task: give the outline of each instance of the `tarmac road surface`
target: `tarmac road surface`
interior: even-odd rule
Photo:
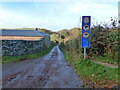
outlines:
[[[64,55],[59,48],[59,46],[55,46],[48,54],[42,57],[35,59],[31,60],[27,60],[23,61],[10,63],[4,64],[3,63],[2,68],[3,88],[80,88],[82,84],[80,80],[80,77],[77,76],[75,72],[67,63],[64,58]]]

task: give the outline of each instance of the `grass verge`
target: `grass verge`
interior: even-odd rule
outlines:
[[[21,61],[27,59],[32,59],[37,58],[41,56],[43,56],[48,53],[49,53],[49,51],[54,47],[50,47],[45,49],[41,52],[39,53],[37,53],[29,54],[17,56],[2,56],[2,63],[14,62]]]
[[[65,58],[66,60],[69,64],[75,71],[80,77],[83,84],[82,87],[93,88],[118,88],[120,84],[118,80],[118,69],[120,68],[111,68],[103,66],[99,64],[97,64],[93,62],[92,62],[88,59],[83,59],[77,58],[77,54],[71,53],[67,51],[63,50],[64,54],[65,54]]]
[[[112,59],[111,57],[106,57],[98,56],[100,57],[95,57],[95,59],[93,60],[104,62],[116,65],[118,65],[119,61],[119,60]]]

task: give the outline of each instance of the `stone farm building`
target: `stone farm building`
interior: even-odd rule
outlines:
[[[43,48],[49,47],[51,46],[50,37],[51,36],[43,32],[39,32],[38,30],[1,30],[2,32],[1,36],[0,34],[0,39],[2,42],[2,55],[9,55],[14,56],[33,53],[38,53],[43,51],[45,49]]]
[[[50,39],[50,36],[47,34],[43,32],[40,32],[36,30],[2,30],[2,35],[0,35],[0,39],[3,40],[40,40],[41,38],[45,38]]]

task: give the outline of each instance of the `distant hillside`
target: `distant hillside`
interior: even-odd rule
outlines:
[[[61,42],[66,41],[77,36],[81,33],[81,30],[78,28],[73,28],[69,30],[67,29],[63,29],[59,31],[55,32],[54,32],[50,30],[44,29],[40,29],[38,30],[46,33],[50,35],[51,39],[51,41],[58,43]]]
[[[52,30],[43,29],[39,29],[39,31],[44,32],[51,35],[52,34],[57,34],[57,33],[52,31]]]
[[[60,35],[64,37],[64,41],[71,39],[70,38],[78,36],[80,33],[81,35],[81,29],[77,28],[73,28],[69,30],[65,29],[59,31],[56,33],[62,34]]]

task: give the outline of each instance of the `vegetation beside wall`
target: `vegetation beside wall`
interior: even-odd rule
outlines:
[[[2,63],[15,62],[24,60],[37,58],[41,56],[43,56],[48,53],[49,53],[49,51],[54,47],[50,47],[43,50],[43,51],[38,53],[28,54],[16,56],[2,56]]]

